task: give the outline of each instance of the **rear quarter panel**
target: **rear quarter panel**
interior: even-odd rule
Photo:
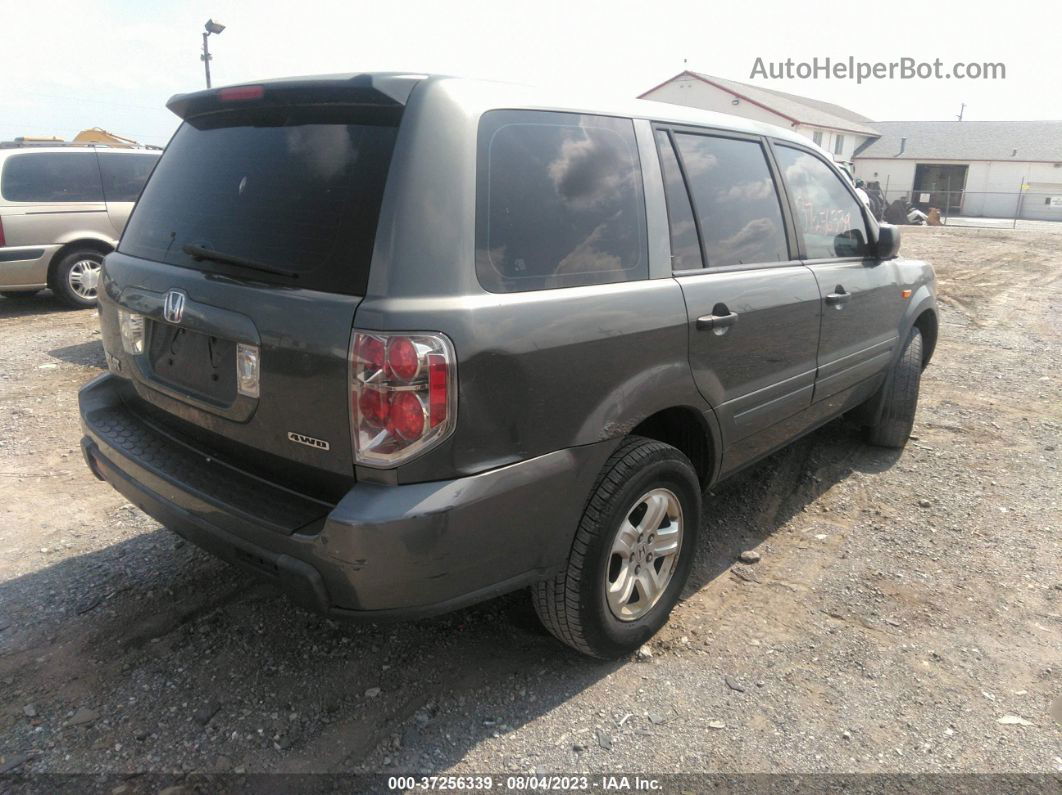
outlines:
[[[469,474],[561,449],[625,436],[640,420],[666,407],[684,405],[711,414],[692,382],[686,353],[687,329],[685,306],[679,286],[672,278],[609,285],[500,295],[426,299],[368,299],[358,308],[357,326],[378,329],[441,330],[453,340],[458,360],[458,423],[454,434],[439,447],[399,469],[400,483],[440,477],[440,473]]]

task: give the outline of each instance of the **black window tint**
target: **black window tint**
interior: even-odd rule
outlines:
[[[868,250],[865,223],[858,201],[843,185],[840,177],[820,159],[808,153],[787,146],[776,146],[775,150],[780,169],[789,193],[797,225],[803,234],[808,259],[865,256]]]
[[[758,142],[690,134],[677,134],[675,138],[689,182],[704,244],[708,267],[784,261],[789,259],[784,224],[778,197],[763,149]]]
[[[656,135],[662,170],[669,220],[672,269],[677,271],[703,268],[703,263],[699,240],[688,193],[669,135],[663,131],[658,131]]]
[[[103,200],[99,170],[95,152],[67,152],[55,153],[42,152],[13,155],[6,159],[0,181],[0,194],[9,201],[36,202],[97,202]]]
[[[98,155],[103,184],[104,199],[109,202],[132,202],[136,201],[154,166],[158,160],[158,155],[138,154],[124,154],[100,152]]]
[[[120,250],[131,255],[206,271],[252,276],[268,281],[294,282],[300,287],[361,295],[366,286],[381,201],[397,130],[394,126],[360,122],[355,110],[287,107],[263,109],[191,119],[181,126],[149,179],[122,238]],[[265,274],[225,263],[195,258],[182,249],[191,244],[298,275],[294,278]]]
[[[484,114],[479,131],[477,202],[477,273],[484,288],[498,293],[625,281],[648,277],[644,203],[639,162],[632,120],[554,112],[492,111]]]

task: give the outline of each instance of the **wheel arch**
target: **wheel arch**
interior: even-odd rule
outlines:
[[[631,435],[641,436],[663,442],[679,449],[692,463],[702,487],[707,487],[714,479],[719,469],[719,439],[715,429],[703,412],[691,406],[679,405],[659,410],[639,422],[631,431]]]
[[[928,365],[935,349],[938,335],[938,327],[939,321],[935,309],[927,308],[914,319],[913,327],[918,328],[921,334],[923,347],[922,364],[923,370]]]
[[[73,251],[86,249],[95,251],[105,256],[115,250],[113,245],[106,241],[96,238],[80,238],[65,243],[58,249],[54,253],[49,264],[48,279],[50,285],[53,281],[56,270],[61,262]]]

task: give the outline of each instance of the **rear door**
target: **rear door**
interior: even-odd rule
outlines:
[[[872,254],[864,212],[850,185],[817,154],[796,146],[776,142],[772,145],[791,201],[802,257],[817,279],[822,302],[822,326],[818,354],[818,371],[814,401],[832,400],[841,406],[848,390],[882,373],[889,365],[898,341],[898,322],[904,310],[895,260],[882,261]]]
[[[106,151],[99,151],[97,155],[102,182],[103,194],[106,204],[108,217],[116,238],[120,237],[135,203],[159,157],[158,154]]]
[[[656,134],[667,194],[675,277],[682,287],[687,307],[690,364],[699,390],[715,409],[724,435],[724,469],[729,470],[786,440],[793,432],[791,420],[810,405],[813,390],[820,315],[818,290],[812,273],[791,254],[792,243],[771,162],[763,141],[757,137],[682,128],[658,129]]]
[[[115,235],[107,217],[96,156],[93,151],[27,151],[10,154],[3,162],[3,169],[0,175],[0,192],[5,200],[4,219],[6,240],[9,246],[41,246],[67,241],[82,235],[114,239]]]
[[[371,108],[298,105],[296,97],[274,106],[267,88],[263,100],[187,118],[162,156],[132,214],[117,253],[107,258],[104,285],[122,308],[146,317],[146,340],[130,371],[140,396],[167,414],[190,422],[187,434],[204,428],[213,438],[236,442],[227,455],[256,472],[274,469],[287,478],[291,462],[349,477],[353,471],[350,437],[348,352],[354,312],[366,287],[380,207],[397,132],[398,115]],[[105,341],[110,348],[123,345],[114,332],[119,320],[104,299]],[[257,383],[238,377],[237,364],[258,373]]]

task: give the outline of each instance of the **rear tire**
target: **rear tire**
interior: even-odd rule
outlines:
[[[40,291],[38,288],[37,290],[19,291],[0,291],[0,296],[11,299],[29,298],[37,295]]]
[[[701,495],[698,477],[688,458],[671,445],[640,437],[631,437],[609,458],[597,480],[577,530],[567,565],[559,575],[532,587],[533,605],[542,623],[558,639],[586,655],[610,660],[629,654],[646,642],[664,625],[690,574],[700,523]]]
[[[66,254],[55,268],[50,279],[50,287],[58,298],[67,305],[74,308],[91,308],[97,305],[97,286],[99,281],[104,255],[97,250],[89,249],[79,249]]]
[[[903,448],[907,442],[913,427],[917,406],[923,360],[922,336],[918,328],[913,328],[899,360],[895,364],[886,383],[883,409],[878,424],[868,429],[867,440],[872,445],[894,448]]]

